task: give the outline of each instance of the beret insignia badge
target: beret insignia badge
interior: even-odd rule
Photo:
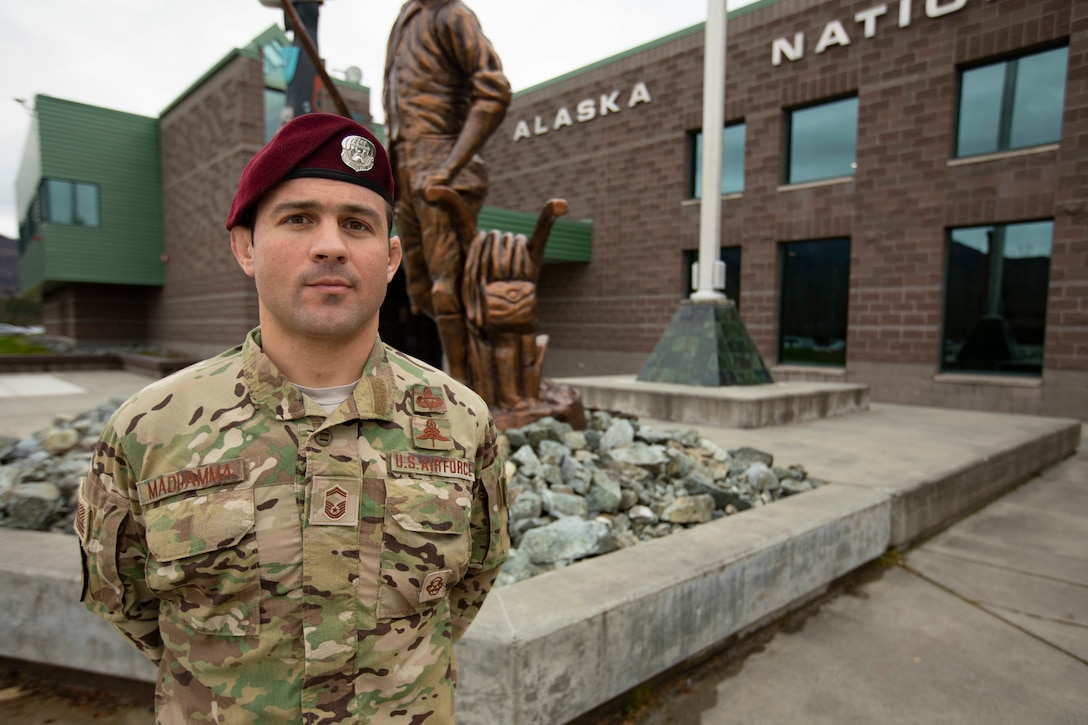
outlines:
[[[344,138],[341,143],[342,148],[341,158],[346,165],[357,172],[364,172],[369,171],[374,167],[376,155],[375,146],[366,138],[356,135],[352,135]]]

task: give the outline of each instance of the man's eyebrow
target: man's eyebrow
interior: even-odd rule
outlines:
[[[339,214],[345,213],[359,216],[378,221],[384,221],[384,214],[380,211],[369,206],[358,204],[348,203],[329,207],[315,200],[299,199],[295,200],[286,200],[276,204],[272,207],[271,212],[277,215],[297,211],[334,211]]]

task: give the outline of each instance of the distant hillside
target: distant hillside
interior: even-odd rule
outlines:
[[[18,295],[20,290],[19,275],[19,263],[18,244],[17,240],[0,235],[0,298],[4,298]]]

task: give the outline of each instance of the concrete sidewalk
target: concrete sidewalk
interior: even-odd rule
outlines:
[[[74,415],[90,410],[110,400],[124,399],[153,382],[155,378],[133,372],[117,370],[97,371],[74,370],[40,373],[0,373],[0,435],[22,438],[50,426],[57,415]]]
[[[1079,452],[988,506],[899,557],[898,563],[871,580],[820,606],[806,618],[782,629],[744,660],[724,655],[684,675],[678,685],[661,687],[638,717],[614,720],[645,725],[723,725],[727,723],[886,724],[899,723],[1088,724],[1088,454],[1083,428]]]

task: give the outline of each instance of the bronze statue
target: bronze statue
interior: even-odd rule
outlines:
[[[547,202],[531,237],[496,231],[478,231],[475,224],[487,191],[487,175],[479,151],[505,115],[512,94],[499,59],[472,12],[459,0],[409,0],[403,7],[390,35],[386,58],[384,98],[389,151],[396,181],[396,225],[402,244],[409,296],[414,312],[423,312],[435,320],[452,376],[472,386],[488,403],[500,428],[517,427],[549,414],[584,428],[584,415],[577,391],[541,380],[541,369],[547,337],[537,335],[536,288],[549,233],[557,217],[567,212],[565,200]]]
[[[409,0],[402,8],[389,39],[384,80],[384,102],[389,150],[397,187],[396,224],[403,246],[409,297],[415,312],[421,311],[435,320],[452,375],[464,381],[469,377],[464,312],[460,296],[460,281],[465,259],[447,207],[426,201],[425,194],[429,187],[446,186],[458,192],[474,222],[487,193],[487,176],[478,151],[504,118],[512,94],[499,59],[471,10],[458,0]]]

